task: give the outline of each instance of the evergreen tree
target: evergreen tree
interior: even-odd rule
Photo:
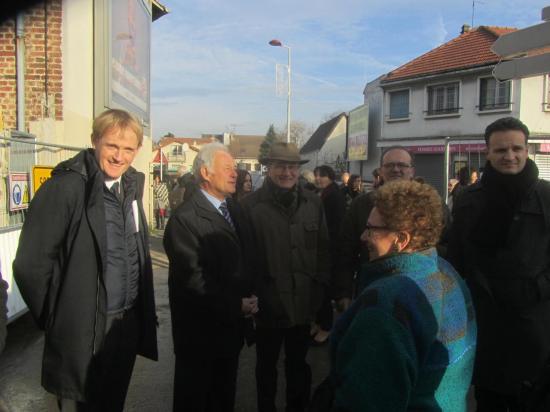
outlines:
[[[264,140],[260,146],[260,158],[261,158],[265,157],[268,153],[271,146],[277,139],[277,135],[273,124],[271,124],[266,134],[266,136]]]

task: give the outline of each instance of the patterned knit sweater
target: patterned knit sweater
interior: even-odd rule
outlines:
[[[466,398],[472,375],[477,331],[470,293],[462,280],[448,262],[438,257],[434,248],[420,252],[396,254],[365,264],[360,275],[368,278],[370,282],[348,311],[344,313],[335,326],[331,336],[332,371],[331,378],[335,386],[334,408],[338,411],[437,411],[466,412]]]

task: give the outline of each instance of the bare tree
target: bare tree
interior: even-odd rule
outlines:
[[[311,136],[314,131],[312,127],[301,121],[295,120],[297,121],[291,121],[290,126],[290,141],[296,144],[299,148],[303,146]],[[286,141],[287,131],[285,127],[284,129],[278,129],[277,132],[278,140]]]

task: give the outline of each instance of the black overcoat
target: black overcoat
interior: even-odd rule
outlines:
[[[539,375],[545,363],[550,359],[550,183],[538,180],[526,193],[514,215],[506,238],[494,256],[490,256],[481,248],[476,246],[480,219],[488,205],[488,192],[483,183],[479,182],[465,189],[457,199],[453,209],[453,223],[450,235],[448,259],[466,280],[473,295],[478,325],[478,340],[474,378],[474,384],[505,394],[517,394],[523,381],[532,381]]]
[[[205,351],[215,356],[229,356],[237,354],[242,347],[246,323],[241,310],[242,298],[250,296],[253,292],[253,283],[256,269],[253,234],[239,204],[227,198],[228,208],[237,231],[235,231],[198,188],[187,186],[185,203],[179,206],[171,217],[165,230],[164,245],[169,261],[169,293],[175,354],[181,351]]]
[[[45,330],[45,341],[42,374],[42,384],[46,390],[64,398],[86,401],[95,388],[94,382],[99,376],[94,360],[103,343],[107,310],[106,301],[106,291],[103,276],[106,263],[106,228],[103,198],[104,179],[95,159],[93,150],[89,149],[60,164],[54,169],[52,177],[43,184],[32,200],[22,230],[13,269],[14,277],[29,310],[41,329]],[[151,260],[149,252],[147,224],[141,200],[145,176],[131,167],[122,177],[123,184],[136,184],[136,199],[138,204],[140,225],[137,239],[140,252],[140,289],[137,303],[140,320],[140,341],[138,345],[138,354],[157,360],[156,321]]]

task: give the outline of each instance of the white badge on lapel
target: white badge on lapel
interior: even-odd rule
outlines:
[[[132,210],[135,224],[136,232],[136,233],[139,232],[139,210],[137,202],[137,200],[133,200],[132,203]]]

